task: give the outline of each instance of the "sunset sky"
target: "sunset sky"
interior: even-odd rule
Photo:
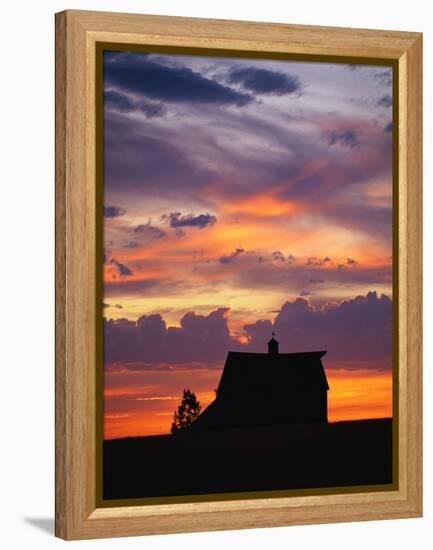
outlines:
[[[184,387],[192,389],[204,407],[213,399],[228,350],[264,352],[272,331],[276,332],[281,352],[328,350],[323,360],[329,383],[329,420],[392,416],[392,69],[388,67],[302,62],[121,52],[104,52],[104,196],[105,438],[168,433]]]

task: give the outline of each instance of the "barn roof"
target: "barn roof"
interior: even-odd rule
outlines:
[[[315,351],[313,352],[289,353],[280,353],[273,355],[266,353],[255,353],[233,352],[228,353],[224,368],[217,391],[219,397],[240,393],[254,391],[254,388],[265,388],[266,386],[288,390],[302,391],[314,388],[329,389],[328,383],[321,359],[327,351]]]

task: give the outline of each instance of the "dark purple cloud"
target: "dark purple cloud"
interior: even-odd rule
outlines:
[[[130,112],[135,110],[134,105],[135,102],[130,99],[127,95],[121,93],[114,90],[105,90],[104,93],[104,108],[108,109],[112,109],[121,112]]]
[[[164,65],[151,58],[147,53],[118,53],[106,52],[104,58],[104,77],[105,87],[116,87],[127,90],[130,92],[162,101],[171,102],[203,103],[207,104],[244,106],[253,101],[253,97],[248,94],[242,93],[208,78],[197,72],[185,67]]]
[[[108,279],[104,285],[104,294],[107,299],[120,299],[126,296],[131,297],[131,296],[142,297],[144,293],[148,296],[157,296],[165,300],[172,296],[178,296],[183,292],[188,292],[194,289],[197,293],[204,291],[208,293],[213,291],[207,288],[203,289],[197,288],[197,284],[194,281],[186,279],[177,279],[172,277],[159,277],[139,279],[124,279],[120,285],[115,281]],[[138,269],[145,270],[147,265],[153,265],[141,260]],[[219,284],[215,283],[214,291],[216,292]]]
[[[114,206],[104,206],[104,217],[109,218],[113,218],[123,216],[126,212],[125,208]]]
[[[127,280],[120,285],[109,280],[104,283],[104,292],[107,297],[138,296],[145,292],[149,295],[159,295],[171,288],[175,292],[179,291],[179,281],[171,281],[170,284],[158,278],[150,278],[148,279],[143,279]]]
[[[385,242],[391,242],[392,238],[392,206],[386,207],[372,205],[360,202],[359,204],[339,204],[329,205],[324,212],[324,217],[343,227],[350,229],[360,230],[373,235]]]
[[[166,323],[160,314],[144,315],[135,322],[125,319],[105,321],[105,363],[120,361],[137,361],[183,363],[189,361],[205,361],[223,360],[230,343],[229,333],[226,316],[228,309],[220,308],[207,315],[198,315],[192,312],[185,314],[180,321],[180,327],[167,327]]]
[[[296,92],[300,93],[301,89],[301,84],[298,77],[275,71],[251,66],[252,67],[240,67],[232,69],[228,76],[228,82],[232,84],[240,84],[244,89],[257,94],[265,94],[281,96],[282,95],[292,94]]]
[[[353,148],[359,145],[360,142],[358,132],[355,130],[350,129],[342,131],[331,131],[327,137],[328,144],[332,146],[339,145],[344,147]]]
[[[392,133],[393,128],[393,124],[391,120],[389,123],[388,122],[384,128],[384,132],[387,133]]]
[[[326,264],[327,263],[331,262],[331,259],[328,257],[326,257],[322,259],[320,259],[316,257],[309,257],[307,260],[306,265],[309,266],[322,266]]]
[[[329,304],[318,310],[305,298],[298,298],[293,302],[285,302],[274,321],[260,321],[244,327],[250,339],[249,350],[263,351],[264,343],[273,330],[280,343],[280,351],[328,350],[327,359],[335,361],[374,361],[390,358],[392,351],[392,301],[385,295],[378,297],[377,292],[370,292],[365,296],[361,296],[345,301],[340,304]]]
[[[289,264],[289,265],[294,263],[296,259],[295,258],[292,254],[288,254],[287,256],[283,255],[285,254],[279,250],[272,252],[271,256],[271,260],[277,263],[278,264]],[[263,261],[263,257],[261,257],[257,260],[261,262]]]
[[[132,276],[133,274],[132,270],[127,266],[119,261],[115,258],[111,258],[109,261],[110,264],[116,266],[118,270],[118,273],[120,277],[125,277]]]
[[[145,128],[134,120],[129,120],[114,113],[105,114],[104,135],[104,168],[105,188],[118,190],[120,181],[122,192],[160,193],[162,188],[167,193],[177,194],[180,188],[183,192],[190,193],[196,192],[200,187],[211,179],[211,174],[206,170],[197,166],[196,162],[169,136],[159,136],[154,131],[152,136],[144,133]]]
[[[145,224],[140,224],[135,227],[133,231],[138,234],[146,235],[154,239],[158,239],[162,238],[166,236],[166,232],[158,226],[153,225],[149,219]]]
[[[385,88],[389,88],[392,84],[392,69],[388,69],[388,70],[377,71],[374,75],[375,80],[376,80],[378,85],[383,87]]]
[[[123,247],[123,248],[128,249],[132,249],[136,248],[140,246],[138,242],[134,241],[128,241]]]
[[[327,180],[325,176],[320,174],[316,174],[305,177],[303,177],[293,182],[290,188],[290,194],[291,198],[296,199],[302,199],[308,195],[312,194],[323,188],[327,186]]]
[[[173,212],[164,217],[163,215],[163,219],[168,219],[169,224],[172,228],[193,227],[197,227],[201,229],[205,228],[205,227],[214,225],[218,219],[213,215],[207,213],[196,215],[191,214],[183,215],[179,212]]]
[[[377,101],[377,105],[383,107],[388,108],[392,106],[392,98],[390,95],[386,94],[387,95],[384,95]]]
[[[246,251],[242,248],[236,248],[234,251],[227,255],[220,256],[219,263],[225,265],[233,263],[237,257],[244,253]]]
[[[333,263],[332,259],[328,256],[322,258],[313,257],[309,257],[305,263],[306,267],[307,266],[317,267],[326,266],[326,264],[330,265]]]
[[[285,262],[286,260],[286,259],[284,255],[281,251],[277,250],[272,253],[272,258],[274,261],[281,262]]]
[[[104,92],[104,108],[107,109],[123,113],[139,112],[143,114],[148,118],[161,117],[165,115],[167,111],[165,107],[160,103],[152,102],[144,99],[138,100],[133,99],[122,93],[115,90],[108,90]]]
[[[227,321],[228,308],[220,308],[206,315],[198,315],[192,312],[185,314],[180,321],[180,327],[168,327],[160,314],[143,315],[136,322],[125,319],[104,321],[105,339],[105,363],[122,362],[166,362],[174,364],[196,361],[202,363],[221,361],[221,367],[228,350],[264,352],[271,333],[276,332],[281,352],[328,350],[327,361],[347,361],[350,369],[350,362],[368,362],[390,359],[392,352],[392,300],[384,295],[379,297],[376,292],[370,292],[365,296],[361,296],[339,303],[329,303],[318,309],[303,297],[284,303],[274,320],[260,320],[244,326],[244,330],[249,339],[249,343],[241,344],[230,337]]]

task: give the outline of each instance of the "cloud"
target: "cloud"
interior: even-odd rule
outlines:
[[[318,267],[323,266],[327,264],[331,264],[332,263],[332,259],[327,256],[322,259],[320,259],[316,257],[309,257],[307,260],[306,265],[309,266],[313,266]]]
[[[116,362],[105,364],[105,372],[118,374],[125,373],[162,372],[168,373],[176,371],[177,372],[187,372],[192,371],[207,370],[210,368],[220,368],[219,363],[203,362],[189,361],[185,364],[181,363],[157,362],[135,361],[120,361]],[[127,388],[123,395],[132,395],[141,393],[142,389],[139,387],[134,387],[132,388]],[[119,394],[116,390],[114,394]]]
[[[182,363],[189,361],[216,360],[223,360],[230,341],[227,323],[228,308],[219,308],[206,315],[198,315],[193,312],[186,313],[180,321],[180,327],[167,327],[165,320],[158,314],[145,315],[139,318],[136,322],[125,319],[104,321],[104,350],[106,364],[118,361],[136,361]]]
[[[132,270],[124,264],[120,262],[116,259],[112,257],[109,261],[110,264],[116,266],[118,270],[118,273],[120,277],[125,277],[132,276],[133,274]]]
[[[376,292],[370,292],[365,295],[338,303],[329,303],[320,308],[316,308],[305,298],[298,298],[292,302],[288,301],[282,307],[274,321],[259,321],[244,327],[249,339],[248,349],[252,351],[263,351],[264,344],[272,331],[276,332],[276,337],[280,343],[280,351],[294,351],[325,350],[329,353],[324,360],[371,361],[389,359],[388,366],[391,367],[392,341],[392,300],[384,295],[379,297]]]
[[[374,235],[374,239],[381,239],[387,243],[390,243],[392,239],[392,204],[388,207],[362,203],[354,204],[335,203],[334,205],[330,204],[323,213],[326,218],[333,221],[339,225],[351,229],[360,230],[369,235]]]
[[[340,131],[334,131],[330,132],[327,138],[328,144],[332,146],[339,145],[344,147],[353,148],[359,145],[360,141],[359,142],[359,137],[356,131],[351,129],[343,131],[339,132]]]
[[[337,263],[336,266],[338,271],[341,272],[345,270],[345,269],[349,267],[353,268],[354,266],[359,264],[359,262],[352,258],[347,258],[345,262],[343,263]]]
[[[106,189],[122,189],[122,193],[139,192],[142,196],[146,193],[160,195],[161,191],[167,196],[177,194],[180,189],[184,193],[196,193],[198,188],[210,179],[210,174],[207,169],[198,167],[195,159],[186,152],[179,144],[179,140],[165,134],[161,135],[155,131],[148,128],[152,135],[146,135],[144,132],[148,127],[132,119],[121,117],[116,113],[112,112],[105,116],[104,133],[104,173]]]
[[[266,344],[272,332],[276,332],[281,352],[291,352],[327,350],[326,362],[347,361],[345,368],[350,368],[350,361],[366,362],[365,369],[375,361],[384,361],[385,368],[391,366],[392,342],[392,300],[384,295],[378,296],[376,292],[370,292],[366,295],[339,302],[330,302],[321,307],[314,307],[307,298],[300,297],[284,303],[273,320],[262,319],[243,326],[247,340],[243,345],[230,337],[228,325],[228,308],[219,308],[206,315],[198,315],[193,312],[186,313],[181,319],[179,327],[169,327],[160,314],[144,315],[134,322],[126,319],[104,320],[104,351],[106,364],[121,362],[129,363],[136,362],[137,366],[132,366],[130,370],[152,369],[152,364],[171,364],[170,369],[181,363],[194,362],[201,364],[217,363],[221,367],[228,351],[266,352]],[[145,367],[138,366],[140,362],[145,363]]]
[[[360,70],[362,67],[358,64],[346,64],[345,67],[346,68],[352,72]]]
[[[311,284],[323,284],[325,282],[324,279],[310,279],[309,282]]]
[[[291,265],[295,262],[295,258],[292,254],[288,254],[287,257],[279,250],[272,252],[271,257],[272,261],[277,262],[275,263],[287,264]],[[263,261],[263,257],[259,257],[257,261],[262,262]]]
[[[323,260],[321,260],[316,257],[309,257],[307,260],[306,265],[309,266],[321,266],[324,264]]]
[[[104,58],[104,75],[105,87],[116,87],[138,95],[153,98],[160,101],[184,103],[197,103],[221,105],[233,105],[239,107],[245,106],[253,100],[252,96],[237,91],[229,87],[222,85],[214,80],[205,77],[200,73],[189,68],[172,65],[165,65],[160,63],[147,54],[126,52],[118,53],[106,52]]]
[[[284,73],[256,67],[242,67],[232,69],[228,76],[229,83],[240,84],[246,90],[259,94],[265,94],[281,96],[282,95],[292,94],[296,92],[300,94],[301,88],[301,84],[297,76],[288,75]]]
[[[374,77],[376,80],[378,85],[383,87],[388,88],[392,85],[392,70],[390,67],[390,69],[379,71],[375,73],[374,72]]]
[[[143,114],[148,118],[161,117],[165,115],[167,111],[164,105],[143,99],[139,100],[134,99],[118,91],[110,89],[104,92],[104,108],[122,113],[126,113],[139,112]]]
[[[146,235],[150,236],[151,238],[158,239],[162,238],[166,236],[166,232],[159,227],[152,225],[151,220],[148,220],[145,224],[141,224],[137,225],[134,229],[134,233]]]
[[[221,264],[225,265],[233,263],[237,257],[245,252],[246,251],[242,248],[236,248],[233,252],[228,255],[224,255],[220,257],[219,262]]]
[[[302,177],[298,180],[293,182],[290,189],[290,194],[291,198],[296,199],[303,199],[307,195],[313,194],[322,188],[326,184],[326,180],[323,175],[319,174],[314,174],[306,177]]]
[[[286,260],[285,256],[284,255],[281,251],[277,250],[279,251],[274,251],[272,254],[272,258],[274,261],[281,262],[285,262]]]
[[[126,192],[138,192],[143,196],[154,196],[162,191],[176,203],[180,195],[190,203],[199,198],[205,209],[215,209],[215,201],[240,199],[263,190],[263,181],[269,189],[278,185],[278,199],[307,201],[309,209],[318,204],[323,205],[322,212],[330,205],[335,205],[334,195],[341,196],[342,189],[349,191],[348,186],[369,181],[373,177],[387,177],[391,170],[392,144],[388,134],[383,132],[383,127],[369,120],[345,118],[315,120],[318,136],[323,135],[323,141],[297,132],[290,126],[283,127],[272,118],[261,119],[246,111],[236,116],[219,110],[209,115],[203,112],[199,120],[205,116],[209,124],[182,125],[173,132],[167,126],[153,125],[151,135],[143,135],[150,127],[129,119],[120,121],[111,113],[106,124],[106,186],[110,189],[121,187]],[[242,139],[243,135],[254,136],[255,147],[251,148]],[[217,189],[218,197],[207,195],[205,189]],[[228,129],[229,141],[220,132],[220,128]],[[247,186],[239,173],[248,178]],[[185,146],[180,147],[179,134]],[[216,127],[214,132],[209,132],[208,127]]]
[[[126,212],[125,208],[114,206],[104,206],[104,217],[109,218],[113,218],[123,216]]]
[[[392,97],[388,94],[384,95],[376,102],[377,106],[388,108],[392,106]]]
[[[132,296],[142,298],[144,292],[148,296],[156,296],[160,297],[179,296],[181,292],[190,291],[194,286],[192,282],[184,279],[153,277],[140,279],[139,277],[132,279],[122,279],[121,285],[118,281],[114,282],[109,279],[105,282],[104,287],[105,297],[112,299],[119,299]]]
[[[384,132],[387,133],[392,133],[393,129],[393,124],[391,120],[390,122],[388,122],[384,128]]]
[[[127,249],[131,249],[138,248],[140,246],[138,242],[134,241],[129,241],[129,242],[125,244],[123,248]]]
[[[218,219],[213,215],[207,213],[196,215],[191,214],[183,215],[179,212],[174,212],[163,216],[162,219],[168,219],[169,224],[172,228],[191,227],[197,227],[201,229],[205,228],[205,227],[214,225]]]

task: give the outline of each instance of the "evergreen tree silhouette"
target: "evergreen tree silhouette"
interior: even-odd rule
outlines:
[[[201,406],[194,392],[187,388],[183,390],[183,395],[181,403],[178,408],[174,413],[171,428],[172,434],[177,433],[188,428],[195,419],[200,414]]]

